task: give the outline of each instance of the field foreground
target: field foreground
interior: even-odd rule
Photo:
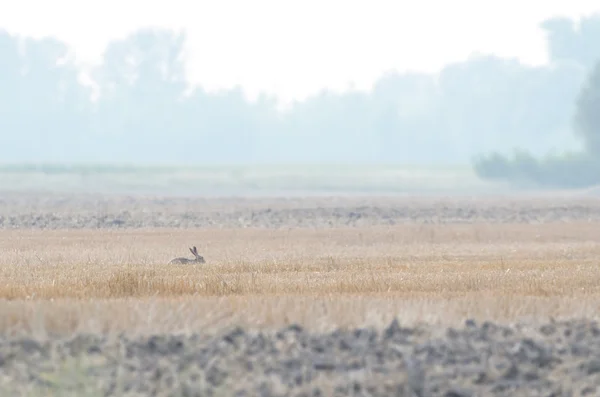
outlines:
[[[380,395],[419,396],[524,395],[597,395],[600,377],[600,329],[596,323],[600,306],[600,246],[596,238],[600,222],[578,218],[562,222],[522,221],[531,217],[489,224],[453,218],[438,224],[380,224],[299,228],[237,227],[186,230],[166,227],[48,229],[25,227],[0,231],[0,334],[0,389],[11,395],[118,395],[234,395],[238,389],[249,395]],[[201,265],[166,265],[174,256],[192,256],[186,248],[195,244],[208,263]],[[574,211],[561,207],[565,215],[590,213],[583,206]],[[473,215],[472,210],[453,212]]]

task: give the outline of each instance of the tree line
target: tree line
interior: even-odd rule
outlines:
[[[0,33],[0,158],[5,162],[113,162],[210,164],[277,163],[333,163],[440,164],[473,163],[480,177],[556,183],[555,174],[580,163],[589,167],[600,147],[597,93],[600,88],[597,62],[600,56],[600,15],[592,15],[577,22],[562,17],[547,20],[540,26],[546,33],[550,64],[538,67],[524,65],[517,60],[482,54],[446,66],[439,74],[389,72],[378,79],[370,91],[321,92],[299,102],[284,112],[277,111],[277,98],[264,94],[255,101],[246,100],[240,88],[213,92],[189,85],[181,58],[186,35],[162,29],[142,29],[121,40],[110,42],[100,63],[90,72],[95,88],[84,84],[67,45],[53,38],[34,39]]]

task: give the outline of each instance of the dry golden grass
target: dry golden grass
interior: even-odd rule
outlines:
[[[569,223],[549,225],[425,225],[322,230],[255,230],[245,229],[198,231],[165,230],[83,231],[0,231],[0,332],[42,334],[46,332],[111,331],[153,332],[211,330],[234,324],[263,328],[296,322],[313,329],[328,329],[338,326],[385,325],[396,316],[404,323],[430,322],[454,325],[468,318],[506,322],[520,320],[546,320],[550,317],[595,317],[600,307],[600,246],[596,238],[600,225],[593,223]],[[169,260],[177,256],[191,256],[186,247],[196,245],[208,262],[203,265],[167,265]]]

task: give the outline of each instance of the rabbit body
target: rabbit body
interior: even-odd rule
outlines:
[[[193,255],[194,255],[195,259],[189,259],[184,257],[180,257],[172,259],[169,263],[170,264],[190,264],[201,263],[205,263],[205,261],[203,257],[198,254],[196,246],[192,247],[194,248],[189,248]]]

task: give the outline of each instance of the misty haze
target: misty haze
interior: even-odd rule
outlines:
[[[529,67],[516,59],[475,53],[466,61],[448,64],[439,73],[391,72],[381,75],[370,90],[329,91],[325,90],[281,109],[276,96],[264,94],[251,101],[241,88],[209,92],[185,79],[183,52],[186,36],[167,29],[143,28],[124,38],[110,42],[102,56],[102,62],[84,73],[75,64],[68,45],[54,38],[33,39],[0,30],[0,132],[0,158],[3,164],[3,183],[12,183],[24,170],[41,169],[51,173],[66,164],[85,165],[113,164],[170,166],[343,165],[359,170],[361,165],[388,167],[432,167],[441,171],[455,169],[454,179],[484,182],[504,182],[519,186],[583,187],[597,184],[600,174],[596,159],[600,149],[600,122],[598,118],[600,79],[597,63],[600,53],[600,16],[594,15],[575,21],[557,16],[540,24],[546,36],[549,64]]]
[[[600,395],[600,8],[598,0],[535,2],[459,0],[398,1],[290,0],[151,1],[131,0],[22,0],[0,6],[0,396],[260,397],[579,397]]]

